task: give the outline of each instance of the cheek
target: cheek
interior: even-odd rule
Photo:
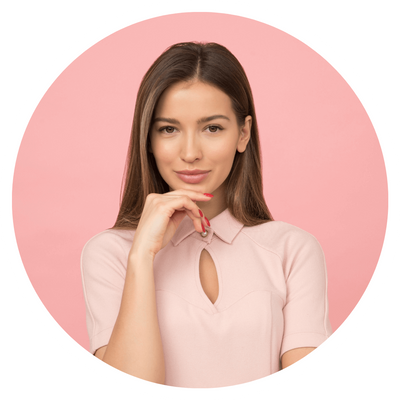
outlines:
[[[158,166],[161,167],[166,164],[170,164],[176,157],[176,146],[166,144],[165,142],[159,142],[155,141],[152,148],[155,159]]]
[[[209,160],[211,160],[222,169],[230,168],[232,164],[234,157],[236,153],[236,148],[234,143],[228,143],[224,142],[226,143],[217,144],[210,146],[207,152]]]

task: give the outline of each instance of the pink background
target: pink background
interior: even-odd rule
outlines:
[[[91,236],[113,225],[118,211],[120,188],[137,90],[144,73],[159,54],[171,44],[183,41],[213,41],[223,44],[235,54],[247,72],[254,94],[262,146],[264,189],[265,198],[274,218],[299,226],[316,236],[324,250],[328,267],[330,318],[334,331],[346,319],[365,291],[376,266],[384,239],[387,217],[387,185],[384,161],[377,137],[367,114],[355,94],[339,74],[320,56],[300,41],[281,31],[265,24],[237,16],[209,13],[182,13],[152,19],[133,25],[115,33],[93,46],[79,57],[58,77],[40,102],[30,121],[21,144],[15,169],[13,192],[13,211],[16,236],[22,260],[34,288],[49,312],[67,333],[88,350],[84,305],[79,264],[82,247]]]

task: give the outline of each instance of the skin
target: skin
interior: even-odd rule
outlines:
[[[159,172],[170,188],[170,192],[162,195],[152,194],[148,196],[135,236],[128,259],[127,274],[119,314],[108,345],[98,349],[94,355],[107,363],[131,375],[162,384],[165,380],[165,372],[162,345],[158,324],[154,289],[153,260],[158,251],[168,243],[185,215],[191,218],[197,231],[202,232],[201,223],[206,224],[205,217],[212,219],[223,211],[227,206],[225,200],[225,181],[231,169],[236,151],[241,152],[245,151],[251,132],[252,116],[247,116],[243,126],[239,126],[229,98],[224,92],[212,86],[196,81],[178,83],[168,88],[160,98],[155,111],[155,120],[150,132],[150,150],[154,155]],[[206,179],[196,184],[185,183],[177,175],[175,170],[198,169],[210,171]],[[315,348],[301,348],[288,351],[282,357],[282,368],[289,366],[310,352]],[[211,199],[203,193],[210,193],[215,196]],[[204,217],[199,216],[199,209],[203,212]],[[211,286],[210,293],[216,291]]]
[[[212,86],[199,82],[181,82],[168,88],[160,98],[155,111],[155,120],[150,133],[151,146],[150,150],[154,155],[159,172],[171,190],[184,189],[196,190],[202,193],[211,193],[215,197],[209,202],[201,202],[197,204],[209,220],[222,212],[227,207],[224,198],[225,187],[224,183],[231,169],[236,151],[241,152],[245,151],[251,132],[251,116],[247,116],[243,126],[239,127],[232,107],[230,98],[222,91]],[[185,169],[198,169],[211,171],[205,180],[197,184],[184,183],[174,172]],[[228,119],[220,117],[206,122],[197,123],[198,120],[220,114]],[[158,118],[172,119],[177,122],[156,121]]]
[[[304,348],[299,348],[293,349],[288,351],[283,354],[281,359],[282,369],[283,369],[293,364],[310,353],[314,350],[315,350],[315,347],[302,347]]]

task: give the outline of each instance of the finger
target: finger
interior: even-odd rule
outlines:
[[[199,212],[187,209],[188,208],[183,207],[183,208],[175,211],[184,211],[189,218],[191,218],[194,224],[196,231],[200,232],[204,232],[203,227],[210,226],[207,222],[204,213],[202,217],[201,217]],[[196,221],[200,221],[200,224],[196,223]],[[202,210],[196,209],[200,212]]]
[[[192,220],[196,231],[200,232],[204,232],[205,228],[207,224],[205,220],[204,215],[198,207],[189,197],[185,196],[179,196],[170,200],[172,204],[171,204],[176,211],[185,211],[186,213]]]
[[[214,196],[211,194],[207,193],[207,194],[195,191],[183,189],[179,189],[174,191],[168,192],[163,195],[168,196],[178,196],[185,195],[189,197],[194,201],[206,201],[211,200]]]
[[[199,208],[198,209],[198,216],[195,212],[194,217],[200,217],[201,219],[201,221],[204,227],[209,227],[211,226],[209,221],[203,211]],[[188,210],[187,212],[193,212]]]
[[[182,189],[181,189],[174,191],[165,193],[163,196],[168,195],[168,197],[182,196],[186,196],[188,197],[195,203],[198,201],[204,201],[205,198],[207,201],[211,199],[213,195],[207,193],[207,194],[202,193],[190,190]],[[210,226],[210,224],[208,220],[205,216],[204,214],[198,206],[199,213],[194,213],[193,217],[201,217],[203,219],[201,221],[204,227],[209,226]],[[199,198],[199,200],[196,200],[191,197],[190,194],[193,194]]]
[[[198,207],[198,213],[191,211],[188,210],[187,212],[192,212],[194,217],[198,218],[199,216],[201,219],[201,221],[204,227],[209,226],[210,226],[210,222],[209,221],[204,214],[201,209],[201,208]],[[192,200],[193,203],[196,203],[196,200]]]

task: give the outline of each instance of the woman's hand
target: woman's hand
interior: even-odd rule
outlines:
[[[159,251],[164,248],[173,236],[182,220],[187,215],[192,219],[194,227],[197,232],[203,232],[203,228],[207,223],[195,201],[209,201],[211,197],[195,191],[182,189],[162,194],[158,194],[152,193],[147,196],[143,211],[134,237],[129,257],[135,257],[139,255],[150,255],[153,259]]]

